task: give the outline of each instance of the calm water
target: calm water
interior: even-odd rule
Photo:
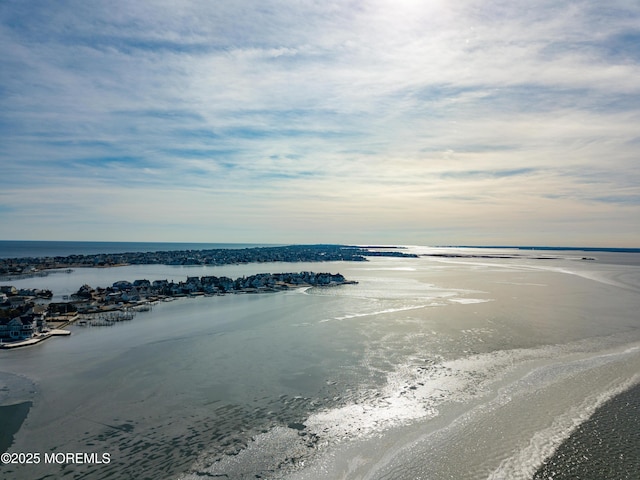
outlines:
[[[589,420],[607,418],[610,401],[638,383],[640,368],[640,270],[636,253],[591,252],[596,261],[583,261],[579,252],[549,252],[555,259],[537,260],[525,257],[513,259],[373,258],[368,263],[272,264],[213,267],[132,266],[98,270],[86,269],[11,282],[15,285],[51,288],[56,296],[72,292],[84,283],[101,287],[123,279],[177,279],[206,274],[235,276],[268,271],[331,271],[361,282],[330,289],[309,289],[273,294],[186,299],[158,305],[115,327],[73,327],[72,337],[51,339],[36,347],[0,353],[0,405],[33,404],[9,452],[109,452],[110,464],[0,466],[0,478],[140,478],[195,479],[208,475],[226,478],[351,479],[515,479],[552,478],[541,469],[545,462],[569,471],[584,452],[564,446],[589,426]],[[598,460],[603,468],[591,478],[607,478],[606,463],[621,465],[620,455],[635,456],[640,448],[621,447],[613,439]],[[411,246],[418,253],[445,251]],[[636,415],[632,407],[621,414]]]
[[[106,254],[136,252],[177,251],[215,249],[233,249],[266,246],[273,246],[264,244],[212,243],[142,242],[95,242],[73,241],[0,241],[0,258],[41,257],[55,256],[86,255],[106,253]]]

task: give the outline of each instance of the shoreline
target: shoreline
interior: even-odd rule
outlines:
[[[637,384],[610,399],[601,406],[566,439],[535,473],[531,480],[543,480],[551,478],[555,480],[569,480],[578,478],[583,480],[618,479],[635,479],[640,469],[640,455],[637,450],[640,428],[640,384]],[[611,460],[615,453],[616,461]]]
[[[110,326],[122,320],[131,320],[138,311],[150,310],[154,303],[183,297],[212,296],[220,296],[228,294],[254,294],[287,291],[295,288],[326,287],[357,284],[358,282],[346,279],[342,274],[306,272],[298,273],[265,273],[235,278],[210,276],[196,277],[187,277],[187,280],[176,283],[165,280],[150,280],[119,281],[106,288],[83,285],[65,302],[50,302],[36,314],[34,311],[40,290],[34,289],[30,290],[34,296],[27,296],[21,291],[12,286],[3,286],[4,308],[11,308],[13,300],[21,301],[19,310],[13,312],[10,317],[1,319],[0,324],[2,335],[0,339],[0,349],[12,349],[35,345],[53,336],[67,336],[72,332],[61,329],[81,319],[80,325],[101,326]],[[55,324],[56,328],[49,330],[49,324]],[[24,334],[25,328],[31,336]],[[87,316],[98,315],[97,319]]]
[[[35,345],[48,339],[54,336],[71,336],[71,331],[60,329],[53,329],[45,333],[25,340],[24,340],[7,343],[0,341],[0,349],[12,349],[25,347]]]
[[[4,453],[10,448],[14,441],[14,437],[18,432],[26,419],[33,404],[30,400],[25,402],[0,406],[0,453]]]
[[[0,278],[46,275],[46,271],[84,267],[101,268],[130,265],[212,265],[217,266],[233,264],[255,263],[288,262],[367,261],[367,256],[383,256],[416,258],[415,254],[402,253],[396,250],[386,251],[371,251],[369,247],[363,247],[344,245],[292,245],[276,247],[256,247],[237,249],[216,249],[110,253],[79,255],[36,257],[0,258]]]

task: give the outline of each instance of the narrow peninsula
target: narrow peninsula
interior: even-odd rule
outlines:
[[[109,326],[123,320],[131,320],[136,312],[150,310],[152,305],[162,301],[170,301],[180,297],[210,296],[230,294],[245,294],[274,292],[303,287],[328,287],[358,283],[347,279],[341,274],[305,272],[295,273],[264,273],[236,278],[211,276],[187,277],[186,281],[177,282],[162,280],[150,281],[146,279],[114,282],[111,286],[94,288],[85,284],[70,296],[70,301],[42,303],[52,298],[49,290],[19,290],[12,286],[0,286],[0,348],[6,349],[32,345],[53,336],[70,334],[64,327],[76,322],[82,325]]]
[[[117,281],[110,286],[94,288],[85,284],[62,302],[52,302],[52,291],[39,289],[18,289],[10,285],[0,285],[0,348],[12,348],[34,344],[52,336],[70,334],[64,328],[74,322],[86,325],[111,325],[118,321],[131,319],[136,312],[150,309],[157,302],[173,300],[178,297],[186,297],[273,292],[302,287],[325,287],[358,283],[346,279],[341,274],[301,272],[297,273],[264,273],[233,279],[222,276],[187,277],[186,281],[151,280]],[[0,259],[0,279],[5,280],[44,276],[53,270],[65,270],[71,272],[73,268],[105,268],[129,265],[210,265],[214,266],[245,263],[366,261],[369,256],[409,257],[416,259],[417,255],[402,252],[401,247],[332,245],[298,245],[233,249],[186,250],[84,255],[9,258]]]

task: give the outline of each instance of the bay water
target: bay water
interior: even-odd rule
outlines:
[[[77,255],[84,255],[107,254],[134,252],[178,251],[195,250],[220,249],[236,249],[269,246],[275,245],[257,244],[219,243],[195,243],[173,242],[121,242],[79,241],[40,241],[0,240],[0,258],[49,257]]]
[[[533,253],[506,249],[493,251],[513,258],[432,257],[404,258],[371,257],[369,262],[287,263],[191,267],[149,265],[56,272],[44,277],[10,281],[12,285],[52,289],[55,301],[86,284],[105,287],[118,280],[153,279],[185,280],[187,276],[215,275],[235,277],[263,272],[306,271],[341,273],[358,284],[327,288],[306,288],[267,294],[188,298],[162,303],[112,327],[71,327],[71,337],[50,339],[33,347],[0,352],[0,408],[18,405],[26,417],[12,439],[8,452],[109,453],[109,463],[52,463],[0,465],[0,478],[177,479],[216,478],[359,479],[509,479],[558,478],[586,455],[619,467],[617,479],[633,466],[635,448],[621,447],[611,438],[604,456],[578,448],[566,454],[566,444],[595,418],[606,418],[609,403],[630,393],[640,381],[640,256],[636,253],[590,252],[586,261],[580,252],[545,252],[546,260]],[[446,253],[487,255],[485,250],[411,247],[407,251],[421,254]],[[590,478],[607,478],[605,469]]]

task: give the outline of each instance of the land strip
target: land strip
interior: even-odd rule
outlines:
[[[77,267],[112,267],[126,265],[154,264],[175,265],[220,265],[250,263],[285,262],[365,261],[367,256],[417,257],[415,255],[402,252],[397,249],[372,250],[379,247],[363,247],[340,245],[293,245],[278,247],[260,247],[236,249],[185,250],[146,252],[125,252],[117,254],[76,255],[64,256],[10,258],[0,259],[0,279],[15,279],[29,276],[46,275],[46,270],[59,269],[69,269]]]
[[[166,280],[153,280],[117,281],[107,288],[83,285],[70,297],[70,301],[42,303],[51,298],[49,291],[37,290],[33,292],[46,292],[48,298],[40,296],[24,297],[19,290],[12,286],[0,286],[4,300],[0,305],[0,349],[13,348],[33,345],[52,336],[70,334],[63,328],[77,321],[81,325],[109,326],[124,320],[131,320],[137,311],[150,310],[152,304],[161,301],[170,301],[178,297],[209,296],[230,294],[274,292],[303,287],[327,287],[358,283],[347,279],[341,274],[305,272],[295,273],[264,273],[236,278],[210,276],[192,277],[177,283]]]

